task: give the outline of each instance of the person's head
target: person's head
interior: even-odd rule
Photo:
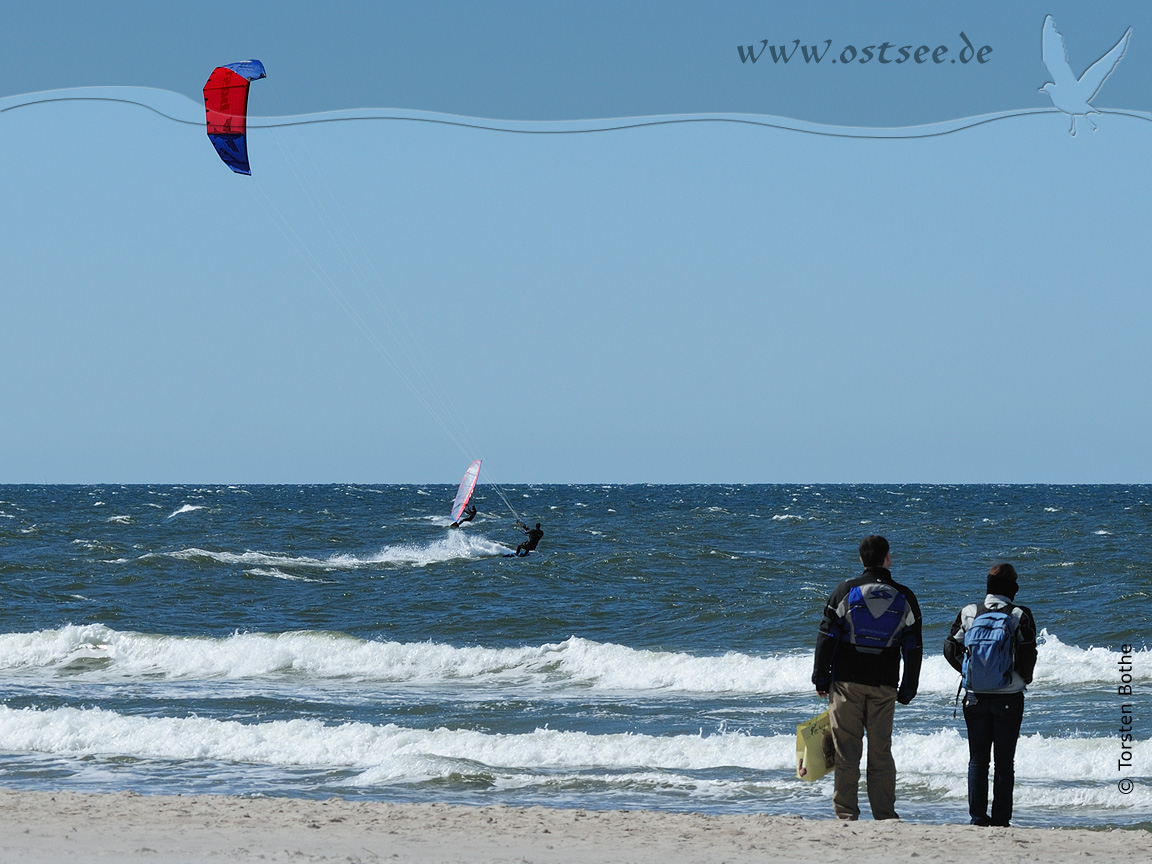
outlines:
[[[1003,563],[994,565],[988,573],[986,590],[988,594],[994,594],[1006,597],[1010,600],[1014,599],[1019,587],[1017,573],[1011,564]]]
[[[888,541],[881,535],[869,535],[859,544],[859,553],[861,562],[866,568],[885,567],[888,560],[890,549]]]
[[[537,528],[535,529],[540,529],[541,527],[541,523],[537,522],[535,527]]]

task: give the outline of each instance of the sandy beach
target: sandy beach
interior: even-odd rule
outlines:
[[[0,796],[0,861],[45,864],[81,857],[87,862],[145,861],[160,864],[213,861],[373,862],[377,861],[430,862],[631,862],[635,864],[852,860],[861,864],[955,860],[961,844],[965,857],[988,861],[1037,862],[1096,860],[1149,860],[1152,856],[1152,833],[1141,830],[978,829],[968,826],[859,822],[758,815],[717,816],[655,812],[457,806],[436,804],[406,805],[338,800],[246,799],[222,796],[144,796],[132,793],[90,794],[1,791]]]

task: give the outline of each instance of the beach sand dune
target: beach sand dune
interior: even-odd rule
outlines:
[[[1038,862],[1152,860],[1152,832],[1119,830],[997,829],[887,822],[840,823],[832,819],[747,815],[725,816],[638,811],[607,811],[385,803],[215,796],[143,796],[132,793],[92,794],[0,791],[0,861],[24,864],[130,862],[378,862],[505,862],[615,864],[695,864],[785,861],[806,862],[851,861],[857,864],[953,862],[959,858],[992,862]]]

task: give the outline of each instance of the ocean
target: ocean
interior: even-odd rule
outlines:
[[[476,520],[451,530],[448,515],[455,485],[201,486],[0,486],[0,786],[6,789],[234,795],[798,815],[831,819],[831,776],[811,784],[795,778],[795,726],[825,708],[810,686],[812,651],[824,601],[838,582],[861,572],[855,548],[865,534],[882,533],[892,544],[893,576],[916,591],[924,614],[925,658],[918,698],[896,715],[897,809],[905,820],[965,823],[967,753],[962,716],[954,717],[958,675],[942,660],[941,645],[960,606],[982,598],[987,568],[998,561],[1012,562],[1021,575],[1018,602],[1032,609],[1042,640],[1016,757],[1015,825],[1152,828],[1152,653],[1152,486],[900,485],[545,485],[492,487],[481,476]],[[504,558],[522,538],[514,518],[543,523],[545,538],[528,558]]]

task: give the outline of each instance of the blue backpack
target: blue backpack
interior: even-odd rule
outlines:
[[[864,653],[879,654],[883,649],[893,646],[903,631],[907,601],[903,593],[891,585],[883,582],[874,582],[853,587],[848,596],[848,610],[845,618],[847,631],[842,638]]]
[[[1015,619],[1011,613],[1013,606],[995,610],[988,609],[981,604],[977,608],[977,614],[964,636],[965,653],[962,675],[962,685],[967,691],[979,693],[996,691],[1011,684],[1014,661],[1015,639]]]

